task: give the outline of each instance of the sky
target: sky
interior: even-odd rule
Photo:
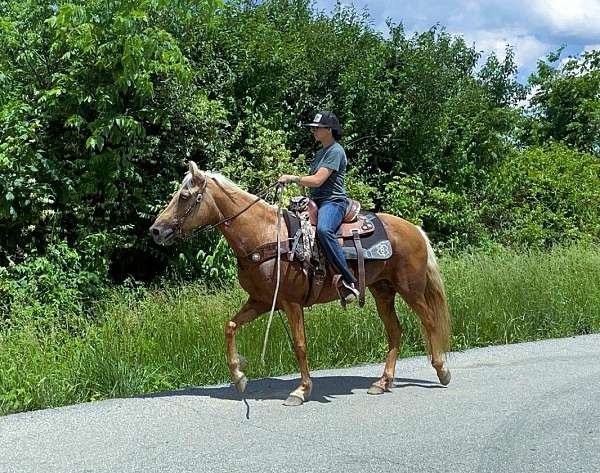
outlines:
[[[567,45],[560,58],[581,54],[585,50],[600,49],[600,0],[402,0],[341,0],[342,5],[353,4],[359,10],[367,8],[373,20],[373,28],[387,33],[386,19],[390,18],[394,23],[402,23],[407,34],[426,31],[432,26],[438,23],[450,33],[463,36],[469,45],[473,45],[486,56],[493,50],[502,59],[507,43],[513,47],[518,68],[518,80],[525,83],[530,73],[535,71],[538,59],[545,58],[548,53],[554,52],[562,45]],[[315,0],[316,8],[329,13],[336,4],[336,0]]]

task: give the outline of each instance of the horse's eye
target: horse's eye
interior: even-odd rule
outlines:
[[[190,196],[190,195],[189,191],[185,190],[184,190],[180,192],[180,198],[183,200],[188,200]]]

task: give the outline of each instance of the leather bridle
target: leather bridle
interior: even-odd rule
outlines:
[[[175,230],[177,235],[182,239],[188,239],[207,229],[216,227],[222,224],[226,224],[240,215],[261,200],[274,188],[281,188],[284,186],[278,182],[272,184],[257,194],[257,198],[243,209],[230,217],[227,217],[214,224],[208,224],[200,226],[194,229],[186,235],[182,229],[184,223],[187,218],[202,201],[206,192],[208,181],[208,176],[205,176],[204,185],[198,192],[192,202],[185,211],[182,216],[178,217],[175,224]]]
[[[188,207],[182,216],[178,217],[175,224],[175,228],[176,232],[179,236],[183,238],[184,236],[182,229],[183,223],[192,212],[200,203],[204,197],[208,182],[206,177],[204,181],[204,186],[198,192],[192,202]]]

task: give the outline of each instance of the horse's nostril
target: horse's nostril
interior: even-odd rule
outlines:
[[[153,227],[149,230],[151,230],[152,235],[157,236],[158,236],[160,232],[159,231],[157,228]]]

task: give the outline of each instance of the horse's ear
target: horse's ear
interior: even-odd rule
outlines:
[[[193,177],[201,177],[201,174],[199,169],[197,165],[194,161],[190,161],[189,164],[189,171]]]
[[[189,164],[189,171],[192,177],[192,180],[196,186],[197,185],[201,186],[204,184],[205,176],[199,169],[197,165],[194,161],[190,161]]]

